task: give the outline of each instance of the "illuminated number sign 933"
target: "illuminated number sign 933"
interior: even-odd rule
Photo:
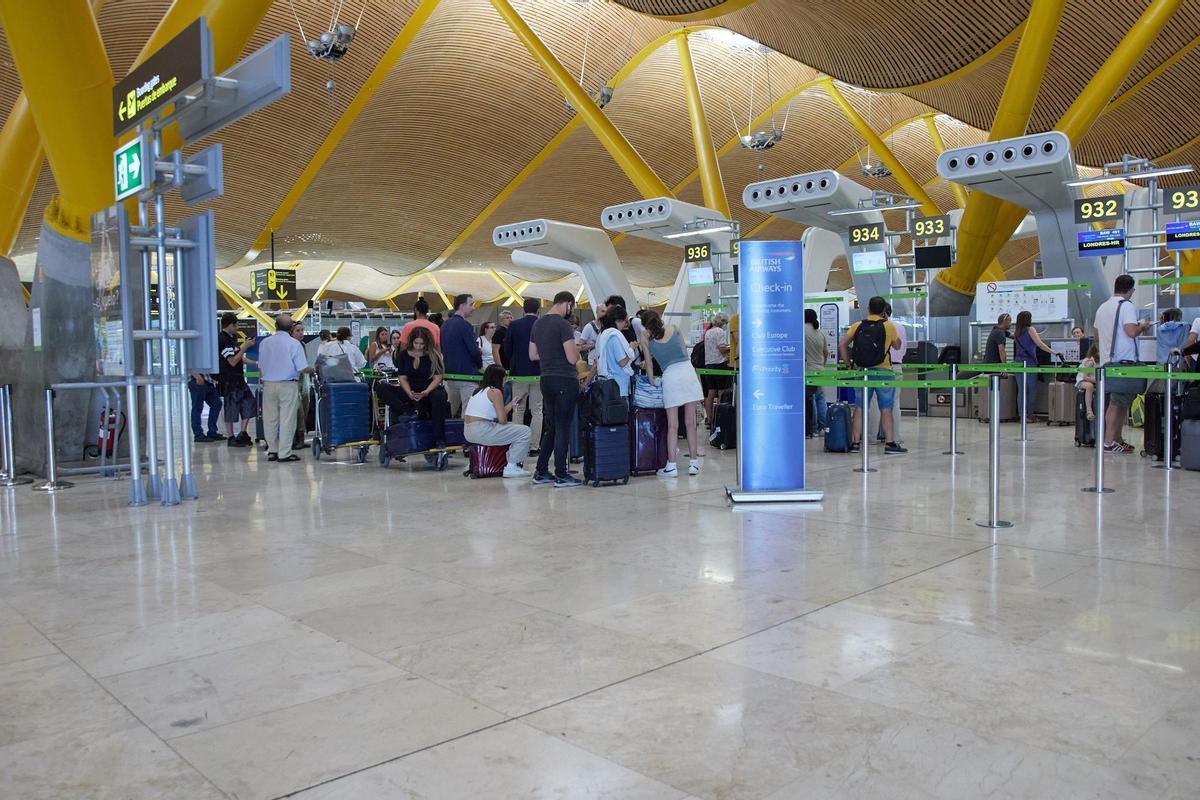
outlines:
[[[884,227],[883,223],[871,223],[869,224],[851,226],[849,229],[849,237],[851,245],[858,245],[879,244],[883,242],[884,236]]]
[[[1200,186],[1189,186],[1164,190],[1164,204],[1168,212],[1179,212],[1200,211]]]
[[[946,236],[949,230],[949,219],[947,215],[931,217],[916,217],[913,221],[912,234],[914,238],[934,238]]]

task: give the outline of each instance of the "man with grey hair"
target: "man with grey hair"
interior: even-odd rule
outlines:
[[[729,369],[728,355],[730,350],[727,328],[729,318],[725,315],[718,313],[712,320],[710,328],[704,333],[704,369]],[[701,379],[705,394],[704,406],[707,426],[711,429],[714,423],[714,405],[718,400],[721,392],[730,388],[733,383],[728,375],[702,375]]]
[[[512,312],[505,307],[499,312],[497,328],[493,335],[491,346],[493,355],[493,363],[500,364],[507,370],[509,366],[505,358],[503,357],[502,346],[513,318]]]
[[[262,408],[264,431],[268,444],[268,460],[286,463],[299,461],[300,457],[291,451],[297,420],[299,401],[298,384],[301,374],[311,373],[303,348],[291,333],[293,324],[290,314],[279,314],[275,321],[275,334],[260,341],[258,362],[262,387]]]

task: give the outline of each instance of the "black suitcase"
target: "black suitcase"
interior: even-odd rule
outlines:
[[[1087,410],[1085,400],[1085,392],[1081,389],[1076,391],[1076,417],[1075,446],[1080,447],[1095,447],[1095,422],[1087,420]]]
[[[709,435],[709,444],[721,450],[732,449],[736,447],[736,411],[734,405],[721,403],[714,406],[714,423]]]
[[[616,482],[627,483],[631,474],[629,449],[630,439],[627,425],[599,425],[588,428],[585,438],[584,476],[586,481],[597,487],[603,482]]]
[[[1157,460],[1163,460],[1163,445],[1164,439],[1163,428],[1165,421],[1165,394],[1160,392],[1147,392],[1144,397],[1143,455],[1153,457]],[[1172,430],[1171,453],[1172,461],[1179,456],[1181,422],[1181,398],[1176,394],[1172,399]]]

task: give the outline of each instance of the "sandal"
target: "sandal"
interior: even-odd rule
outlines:
[[[290,455],[282,458],[277,458],[278,463],[286,463],[297,462],[301,460],[299,456],[295,454]]]

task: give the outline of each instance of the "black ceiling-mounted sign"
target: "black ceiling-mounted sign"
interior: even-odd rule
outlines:
[[[251,296],[253,300],[268,303],[274,303],[287,302],[296,296],[296,269],[277,269],[272,267],[253,271],[251,275]]]
[[[1113,195],[1104,197],[1084,198],[1079,198],[1074,201],[1074,215],[1076,224],[1089,224],[1095,222],[1117,220],[1122,218],[1124,214],[1124,195]]]
[[[125,78],[116,84],[113,90],[113,133],[118,135],[134,127],[143,119],[167,104],[175,101],[186,91],[212,76],[212,36],[205,19],[201,16],[130,72]]]

